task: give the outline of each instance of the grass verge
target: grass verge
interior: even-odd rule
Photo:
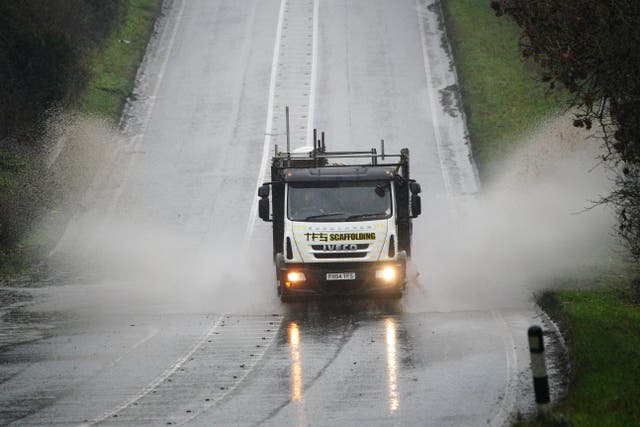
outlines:
[[[66,148],[59,157],[55,166],[48,170],[41,149],[34,144],[25,144],[26,148],[19,150],[0,150],[0,190],[5,197],[0,199],[15,211],[2,217],[23,218],[15,221],[26,233],[18,244],[0,244],[0,279],[13,277],[22,272],[55,243],[50,241],[60,234],[54,229],[63,227],[67,219],[66,205],[72,205],[74,199],[83,192],[91,179],[92,168],[86,165],[87,161],[96,156],[95,148],[85,143]],[[127,99],[132,93],[138,68],[142,60],[156,20],[161,11],[163,0],[122,0],[122,10],[109,35],[100,46],[87,59],[90,72],[87,85],[81,93],[67,93],[68,109],[77,109],[84,113],[117,123]],[[42,215],[50,216],[45,230],[29,230],[39,223]],[[14,232],[18,236],[24,232]]]
[[[520,426],[572,425],[579,426],[623,426],[640,425],[640,382],[637,375],[640,369],[640,290],[623,286],[623,290],[593,291],[557,291],[543,294],[539,300],[540,305],[559,325],[563,331],[568,344],[571,369],[569,395],[556,405],[552,417],[538,418],[521,423]]]
[[[523,61],[518,48],[519,27],[506,18],[496,18],[487,1],[469,0],[443,0],[445,17],[458,72],[459,81],[472,142],[473,155],[483,180],[490,178],[495,166],[513,150],[521,136],[547,116],[566,108],[565,95],[562,91],[549,92],[547,86],[540,83],[541,79],[533,64]]]
[[[616,273],[585,271],[581,277],[570,277],[557,282],[563,288],[582,289],[547,292],[537,301],[559,324],[568,343],[571,374],[568,395],[555,406],[551,416],[521,421],[518,426],[617,426],[640,425],[640,383],[637,379],[640,371],[640,284],[632,285],[634,272],[628,267],[613,268]],[[482,179],[486,181],[521,140],[521,136],[547,116],[565,110],[567,97],[561,92],[548,95],[546,86],[542,84],[534,66],[522,60],[517,45],[520,29],[507,19],[494,17],[488,1],[466,0],[443,0],[447,28],[456,62],[474,155]]]
[[[115,120],[119,119],[124,105],[134,86],[136,73],[144,55],[155,21],[161,10],[162,0],[126,0],[124,11],[119,20],[115,25],[103,48],[96,52],[90,60],[91,79],[80,101],[80,110],[87,113],[97,114]]]

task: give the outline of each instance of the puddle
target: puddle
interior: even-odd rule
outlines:
[[[53,328],[55,323],[65,319],[65,315],[58,312],[36,312],[30,310],[30,306],[34,303],[35,299],[31,293],[22,290],[18,290],[2,287],[0,290],[0,352],[4,352],[9,348],[14,346],[39,340],[47,337]]]

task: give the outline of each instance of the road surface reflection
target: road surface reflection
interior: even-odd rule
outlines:
[[[384,320],[387,364],[387,374],[389,410],[393,413],[399,408],[400,403],[398,387],[398,374],[397,351],[397,324],[396,319],[389,317]]]
[[[289,322],[287,329],[288,342],[290,347],[291,367],[291,400],[297,404],[298,408],[298,425],[303,426],[307,425],[304,408],[303,389],[303,371],[300,347],[300,330],[298,324],[295,322]]]

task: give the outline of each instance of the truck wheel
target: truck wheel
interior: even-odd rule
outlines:
[[[390,299],[394,300],[398,300],[402,298],[403,296],[403,292],[404,291],[400,290],[399,291],[391,293],[389,296]]]
[[[287,302],[291,301],[291,297],[287,291],[280,285],[278,287],[278,294],[280,301],[284,303]]]
[[[280,298],[281,302],[286,303],[290,302],[294,299],[293,298],[289,293],[285,291],[281,291],[280,294]]]

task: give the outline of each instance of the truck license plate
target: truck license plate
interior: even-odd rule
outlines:
[[[355,280],[356,278],[356,273],[354,272],[342,272],[340,273],[327,273],[326,275],[326,279],[329,280]]]

